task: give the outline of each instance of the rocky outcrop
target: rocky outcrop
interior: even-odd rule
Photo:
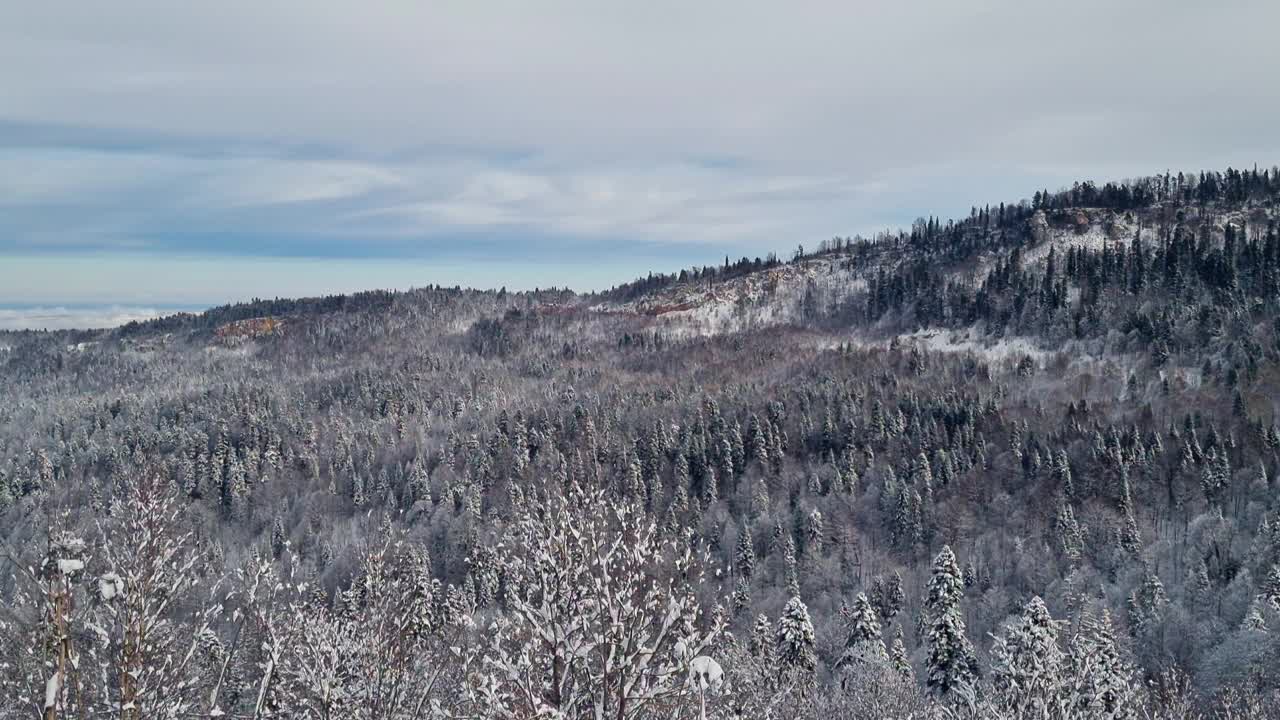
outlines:
[[[266,337],[283,333],[284,325],[282,320],[272,317],[258,317],[235,321],[222,325],[215,329],[214,333],[216,337],[225,342],[232,343],[248,339]]]

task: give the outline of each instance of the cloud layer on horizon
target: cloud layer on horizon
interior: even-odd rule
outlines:
[[[0,330],[52,330],[112,328],[134,321],[142,321],[174,312],[155,308],[114,306],[88,307],[50,307],[39,306],[27,308],[0,308]]]

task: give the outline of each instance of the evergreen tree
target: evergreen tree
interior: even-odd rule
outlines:
[[[977,677],[976,657],[967,636],[960,603],[963,593],[963,581],[956,557],[949,546],[944,546],[934,561],[924,608],[926,635],[929,647],[926,686],[937,695],[944,696],[954,689],[970,686]]]
[[[804,676],[811,676],[816,670],[817,664],[815,632],[806,604],[798,597],[793,596],[787,603],[779,620],[775,634],[776,657],[781,673],[794,673]]]
[[[881,634],[881,629],[878,617],[866,593],[859,593],[855,598],[853,606],[850,610],[849,631],[843,654],[838,662],[841,667],[868,662],[884,662],[889,659]]]
[[[1268,571],[1260,587],[1262,597],[1280,612],[1280,563],[1275,563]]]
[[[1122,655],[1115,640],[1110,613],[1104,610],[1100,618],[1087,611],[1081,615],[1079,630],[1071,642],[1071,670],[1078,709],[1089,717],[1104,718],[1108,720],[1127,720],[1137,716],[1135,704],[1136,670]]]
[[[754,573],[756,558],[749,527],[744,526],[739,532],[736,550],[736,557],[738,572],[746,579],[751,579]]]
[[[1136,636],[1144,636],[1163,621],[1165,610],[1168,600],[1163,584],[1154,572],[1148,569],[1141,584],[1130,595],[1127,602],[1131,622]]]
[[[1081,531],[1070,504],[1063,499],[1059,506],[1054,525],[1054,536],[1055,544],[1062,556],[1070,563],[1076,563],[1080,561],[1083,548],[1083,541]]]
[[[759,614],[756,619],[752,629],[748,644],[748,650],[754,657],[767,661],[772,657],[773,647],[773,631],[772,624],[766,614]]]
[[[895,638],[890,649],[890,664],[903,678],[914,685],[915,679],[914,671],[911,665],[902,636],[901,628],[898,628]]]
[[[1075,491],[1069,457],[1064,450],[1059,450],[1055,456],[1053,470],[1053,477],[1063,495],[1069,500],[1075,499]]]
[[[991,653],[991,681],[999,703],[1018,717],[1048,717],[1056,707],[1063,691],[1062,684],[1066,656],[1059,645],[1057,624],[1050,615],[1042,599],[1036,595],[1026,606],[1019,616],[1007,624],[995,638]]]

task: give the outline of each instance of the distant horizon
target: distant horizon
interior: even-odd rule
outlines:
[[[322,0],[295,7],[231,0],[213,5],[122,1],[67,10],[55,4],[8,3],[0,14],[0,199],[0,302],[37,304],[214,305],[251,297],[284,297],[427,285],[598,290],[645,275],[745,256],[788,255],[795,246],[909,226],[918,217],[962,218],[972,206],[1008,201],[1089,179],[1102,182],[1183,170],[1244,168],[1280,158],[1280,95],[1266,91],[1279,68],[1271,29],[1280,24],[1278,4],[1083,0],[1063,9],[1005,0],[918,3],[820,2],[796,6],[752,2],[654,3],[443,3],[374,5]]]
[[[859,237],[871,239],[880,234],[906,231],[911,223],[905,222],[876,231],[849,235],[833,234],[811,243],[797,242],[789,248],[742,254],[730,248],[717,248],[714,258],[702,254],[647,257],[648,269],[634,259],[602,264],[596,256],[568,262],[519,262],[497,259],[480,262],[440,263],[417,257],[245,257],[174,255],[159,258],[142,254],[41,255],[37,254],[0,256],[0,294],[0,320],[0,330],[97,330],[184,312],[199,313],[216,307],[276,298],[293,299],[376,291],[407,291],[433,286],[476,290],[521,292],[562,288],[586,296],[656,274],[673,274],[692,267],[717,266],[725,260],[774,256],[787,259],[798,246],[812,250],[834,237]],[[117,295],[90,294],[64,298],[40,289],[47,273],[74,278],[78,273],[88,277],[112,276],[121,281]],[[975,202],[946,216],[933,211],[916,214],[913,219],[934,218],[944,223],[963,219],[973,207],[1025,203],[1038,191],[1062,192],[1070,185],[1041,187],[1013,200]],[[125,290],[132,278],[157,274],[179,284],[187,282],[181,291],[139,293]],[[1149,173],[1118,178],[1079,178],[1072,182],[1121,182],[1178,173],[1221,172],[1226,167]],[[209,287],[232,275],[244,284],[248,275],[257,289],[219,295]],[[1237,169],[1276,169],[1280,165],[1257,161]],[[684,262],[672,267],[655,267],[653,263],[684,257]]]

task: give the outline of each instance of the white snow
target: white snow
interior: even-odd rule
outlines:
[[[923,330],[900,336],[901,341],[917,343],[924,349],[933,352],[972,353],[994,361],[1005,360],[1029,356],[1037,360],[1043,359],[1047,354],[1026,337],[1014,336],[994,340],[978,336],[974,338],[968,331],[938,330]]]
[[[59,572],[64,575],[68,575],[83,570],[84,566],[84,561],[77,559],[58,559],[58,566]]]
[[[723,681],[723,669],[717,661],[705,655],[694,658],[690,664],[690,672],[693,683],[702,691],[718,691]]]
[[[61,677],[61,670],[49,678],[46,684],[44,708],[47,709],[56,707],[58,696],[60,694],[62,678]]]
[[[992,362],[1020,360],[1025,355],[1041,363],[1051,354],[1035,344],[1031,338],[1020,336],[1008,336],[998,339],[991,338],[978,331],[929,328],[901,334],[893,338],[869,340],[859,335],[843,338],[833,338],[822,345],[825,349],[833,349],[845,343],[858,348],[887,348],[895,338],[905,350],[914,345],[918,346],[923,350],[935,353],[970,353]]]
[[[103,574],[99,580],[99,590],[103,600],[109,601],[118,596],[123,596],[124,592],[124,580],[114,572]]]
[[[853,270],[844,266],[849,256],[836,254],[818,256],[710,284],[694,281],[678,284],[625,303],[602,303],[590,309],[599,312],[631,313],[651,316],[663,330],[676,337],[732,333],[801,320],[801,306],[806,293],[811,289],[820,302],[842,299],[866,288],[866,268]]]
[[[1050,228],[1050,238],[1026,250],[1022,253],[1023,266],[1028,267],[1046,261],[1052,248],[1056,248],[1060,270],[1066,259],[1066,251],[1072,247],[1079,247],[1094,251],[1100,251],[1108,245],[1125,244],[1132,239],[1135,229],[1126,223],[1117,221],[1110,232],[1104,225],[1095,222],[1090,224],[1085,232],[1079,233],[1070,228]]]

